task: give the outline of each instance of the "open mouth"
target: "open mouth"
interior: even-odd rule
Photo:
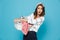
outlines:
[[[41,11],[37,12],[40,13],[40,12]]]

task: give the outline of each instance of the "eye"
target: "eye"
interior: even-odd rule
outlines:
[[[42,9],[44,8],[39,8]]]
[[[39,9],[41,8],[36,8]]]

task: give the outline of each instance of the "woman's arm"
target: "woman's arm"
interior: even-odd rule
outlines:
[[[44,21],[44,17],[43,16],[40,22],[38,22],[32,26],[32,30],[33,29],[37,32],[40,27]]]
[[[14,18],[14,23],[20,22],[22,20],[20,18],[16,18],[15,20]]]
[[[23,18],[22,19],[20,18],[16,18],[15,20],[14,18],[14,23],[25,21],[27,22],[27,20]]]

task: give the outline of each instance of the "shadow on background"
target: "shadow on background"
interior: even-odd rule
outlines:
[[[45,36],[47,32],[47,26],[46,22],[44,22],[39,29],[37,33],[38,40],[42,40]]]

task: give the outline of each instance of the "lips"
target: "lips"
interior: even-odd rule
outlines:
[[[40,13],[40,12],[41,11],[37,12]]]

